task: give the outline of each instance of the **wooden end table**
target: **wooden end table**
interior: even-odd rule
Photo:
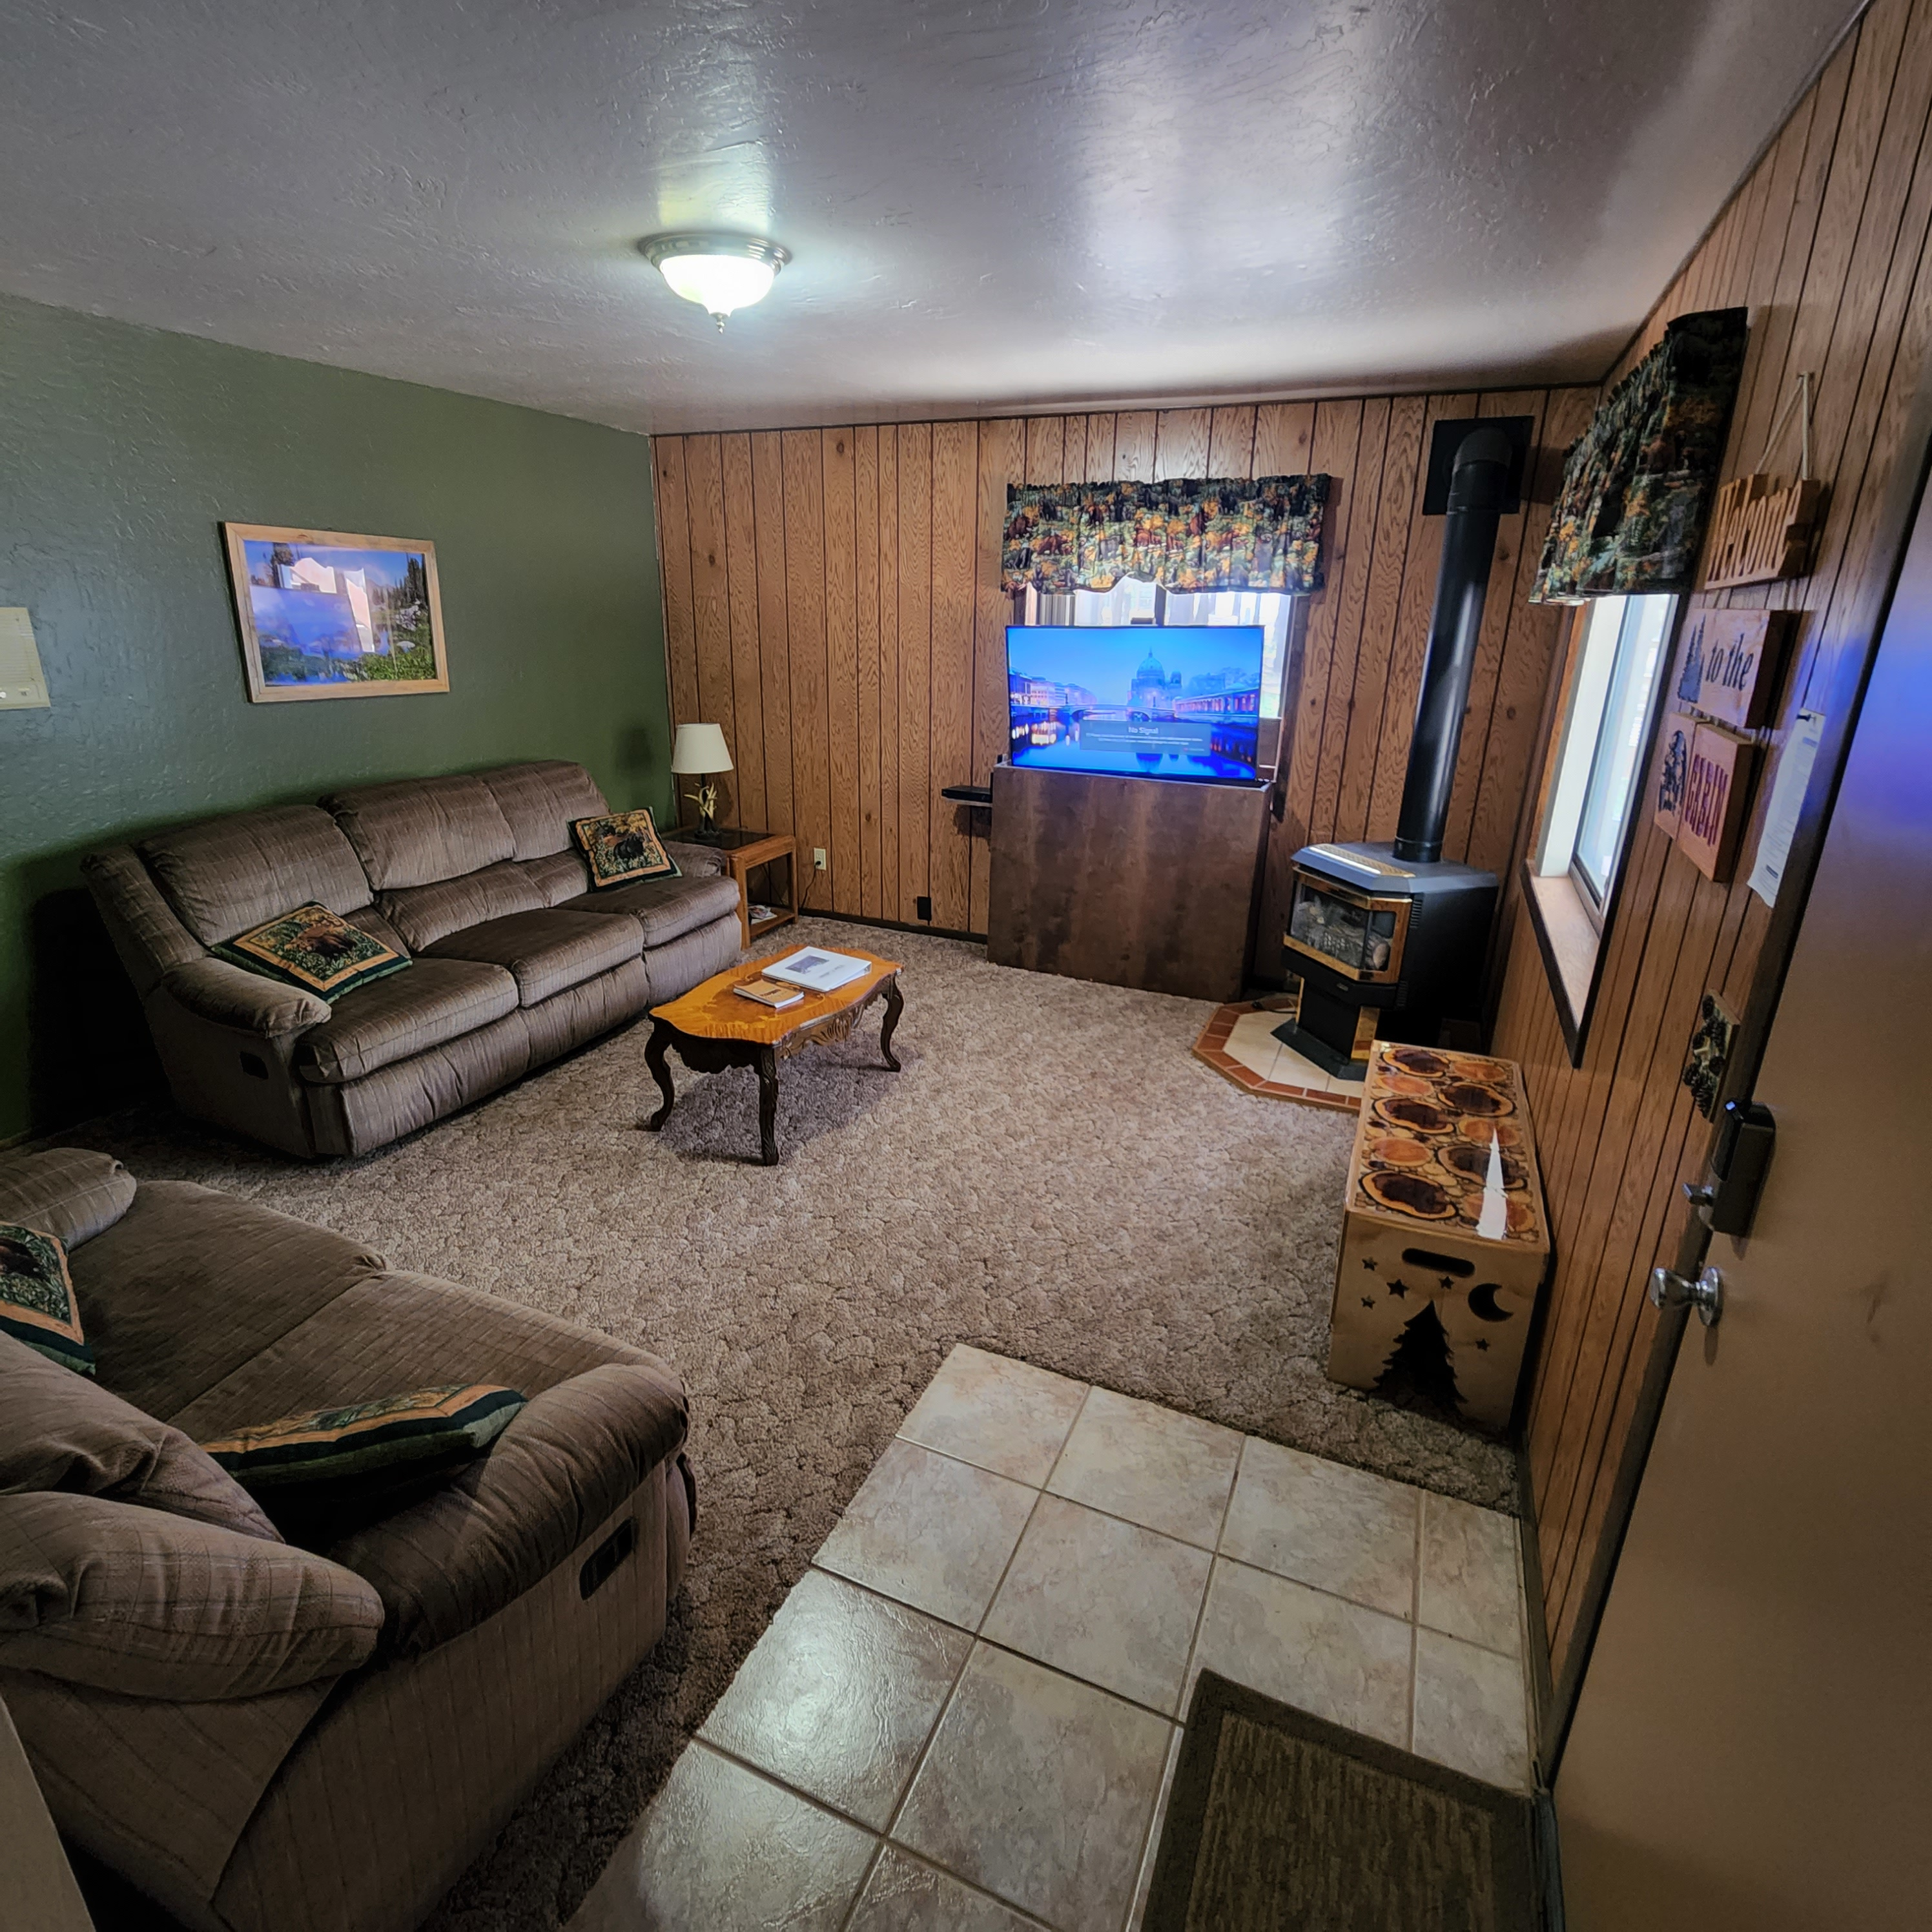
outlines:
[[[797,919],[800,902],[796,841],[790,835],[737,828],[721,828],[707,833],[691,826],[681,826],[668,835],[668,838],[698,845],[718,854],[739,888],[742,948],[748,950],[754,938]],[[786,869],[788,904],[772,908],[770,916],[753,922],[750,913],[749,875],[753,871],[782,860]]]
[[[879,1047],[889,1070],[901,1070],[890,1044],[904,1004],[898,982],[900,964],[854,950],[850,955],[868,961],[868,974],[830,994],[806,994],[801,1003],[776,1012],[738,996],[734,986],[762,976],[764,968],[778,956],[770,955],[715,976],[673,1001],[652,1010],[653,1030],[646,1050],[646,1061],[664,1096],[663,1105],[642,1124],[650,1131],[660,1131],[671,1114],[676,1097],[666,1056],[673,1046],[690,1070],[706,1073],[740,1066],[755,1067],[759,1078],[761,1160],[767,1166],[778,1162],[776,1124],[778,1064],[816,1043],[849,1037],[860,1016],[878,998],[886,1002]]]

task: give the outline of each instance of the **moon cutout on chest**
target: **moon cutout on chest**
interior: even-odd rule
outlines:
[[[1491,1323],[1504,1322],[1511,1318],[1510,1312],[1498,1308],[1495,1298],[1498,1291],[1498,1283],[1484,1283],[1471,1290],[1468,1297],[1469,1307],[1478,1319]]]

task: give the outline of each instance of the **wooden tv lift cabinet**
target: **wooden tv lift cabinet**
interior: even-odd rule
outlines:
[[[1268,788],[1001,766],[993,771],[988,955],[992,963],[1220,1002],[1238,998],[1244,988],[1255,899],[1268,826]]]

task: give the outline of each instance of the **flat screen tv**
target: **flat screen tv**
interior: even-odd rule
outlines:
[[[1013,765],[1224,783],[1256,782],[1264,632],[1260,626],[1009,626],[1007,632],[1010,760]]]

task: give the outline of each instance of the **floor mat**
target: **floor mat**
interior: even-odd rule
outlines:
[[[1203,1671],[1190,1708],[1144,1921],[1145,1932],[1534,1932],[1532,1812],[1528,1800],[1338,1726]]]

